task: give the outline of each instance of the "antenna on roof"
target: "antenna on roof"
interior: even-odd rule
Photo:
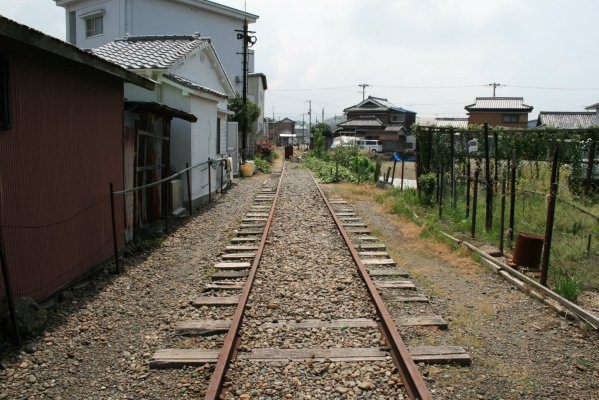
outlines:
[[[493,87],[493,97],[496,97],[496,89],[497,87],[506,86],[498,83],[491,83],[485,86],[487,86]]]

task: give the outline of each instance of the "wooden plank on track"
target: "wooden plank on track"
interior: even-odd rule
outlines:
[[[346,216],[342,216],[338,218],[342,221],[349,222],[355,222],[362,221],[362,218],[360,217]]]
[[[359,239],[357,240],[362,241],[369,241],[367,242],[373,241],[377,241],[378,239],[377,237],[371,236],[361,236],[357,238]],[[364,244],[363,244],[359,246],[364,246]],[[384,246],[383,244],[382,246]]]
[[[250,236],[261,235],[263,234],[263,230],[250,229],[246,229],[244,230],[239,230],[237,233],[238,236]]]
[[[364,265],[383,265],[392,266],[396,265],[395,261],[394,260],[389,258],[383,259],[373,258],[375,259],[363,259],[361,260]]]
[[[246,270],[219,270],[219,271],[212,275],[211,278],[212,280],[235,279],[244,278],[248,276],[250,271]]]
[[[195,306],[236,306],[239,302],[239,296],[230,296],[224,297],[218,296],[199,296],[192,300],[191,299],[191,304]]]
[[[403,296],[398,296],[394,295],[386,296],[382,296],[382,299],[386,302],[403,302],[407,303],[412,302],[424,302],[428,303],[430,301],[429,300],[426,296],[417,294],[419,295]]]
[[[409,274],[406,272],[396,268],[390,268],[388,269],[368,269],[369,276],[372,277],[390,277],[394,276],[405,277],[409,277]]]
[[[231,320],[188,320],[179,322],[175,325],[175,329],[178,334],[185,335],[196,335],[205,336],[227,332],[231,324]]]
[[[240,229],[257,229],[262,228],[264,227],[266,223],[264,222],[248,222],[240,224]]]
[[[336,362],[382,361],[390,357],[388,352],[380,348],[377,347],[373,348],[311,348],[291,349],[269,348],[253,349],[247,353],[238,353],[238,359],[260,362],[308,361],[319,362],[331,361]]]
[[[255,242],[260,241],[261,238],[256,236],[248,236],[244,237],[235,237],[231,239],[232,244],[233,243],[250,242]]]
[[[204,285],[204,291],[211,290],[241,290],[244,288],[245,282],[233,282],[218,281]]]
[[[334,200],[330,200],[331,205],[332,204],[339,205],[344,205],[348,204],[348,202],[343,200],[333,199]]]
[[[361,244],[354,246],[360,250],[381,250],[386,249],[386,246],[384,244],[378,243],[367,243],[365,244]]]
[[[202,365],[208,363],[216,363],[221,349],[162,349],[155,352],[150,361],[150,368],[163,368]]]
[[[367,224],[358,222],[350,222],[346,223],[342,223],[342,226],[348,228],[363,228],[367,227]]]
[[[247,214],[246,217],[253,218],[251,217],[258,218],[268,218],[269,213],[267,212],[251,212]]]
[[[398,326],[431,326],[436,327],[440,329],[447,329],[447,323],[442,317],[433,315],[434,316],[420,316],[400,318],[396,319],[395,321]]]
[[[315,329],[322,328],[326,329],[345,328],[375,328],[379,326],[375,320],[364,318],[360,318],[356,319],[341,319],[324,321],[319,319],[307,319],[299,321],[293,320],[280,320],[277,322],[268,322],[261,325],[264,328],[279,328],[302,329]]]
[[[403,289],[416,290],[416,287],[414,283],[410,281],[374,281],[376,287],[382,289]]]
[[[258,246],[254,245],[230,245],[225,248],[225,251],[230,252],[239,251],[243,252],[248,251],[256,251],[258,250]]]
[[[244,259],[253,258],[256,256],[256,252],[245,252],[241,253],[234,253],[224,254],[220,257],[224,260],[239,259]]]
[[[344,212],[338,212],[335,214],[339,217],[351,217],[356,216],[356,213],[352,211],[348,211]]]
[[[347,232],[354,234],[370,234],[371,232],[371,230],[366,228],[350,228],[345,230],[347,230]]]
[[[357,254],[361,257],[389,257],[389,255],[387,252],[381,251],[363,251],[365,252],[360,252]]]
[[[412,357],[415,362],[422,362],[432,364],[445,364],[452,363],[463,365],[470,365],[471,361],[470,357],[462,347],[458,346],[415,346],[408,349]]]
[[[247,262],[231,262],[227,263],[218,263],[214,265],[214,268],[221,270],[234,270],[247,269],[251,267],[251,263]]]

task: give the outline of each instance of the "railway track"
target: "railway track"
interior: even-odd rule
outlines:
[[[415,286],[397,266],[345,201],[326,198],[307,170],[288,163],[278,179],[268,179],[242,223],[200,295],[192,302],[206,318],[181,321],[175,328],[181,334],[204,337],[212,334],[210,340],[196,342],[210,345],[204,348],[160,349],[154,355],[150,366],[158,368],[214,363],[214,370],[205,395],[205,399],[262,398],[393,398],[428,399],[432,397],[413,362],[438,358],[441,352],[444,359],[465,360],[467,356],[458,349],[408,349],[399,335],[396,324],[417,324],[411,320],[393,321],[380,295],[393,295],[392,301],[410,302],[427,301],[426,297],[414,293]],[[430,317],[420,324],[445,324],[439,317]]]

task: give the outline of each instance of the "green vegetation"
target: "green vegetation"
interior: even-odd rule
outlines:
[[[244,126],[247,120],[248,132],[252,129],[253,125],[259,117],[261,111],[257,104],[249,100],[246,101],[245,107],[244,108],[243,99],[238,93],[236,96],[228,101],[228,107],[230,111],[235,112],[231,120],[238,122],[239,126],[239,132],[243,131]]]
[[[582,292],[584,287],[584,280],[577,272],[569,272],[563,269],[559,268],[553,271],[554,290],[563,297],[573,302],[577,301],[579,296]]]
[[[374,178],[376,169],[375,163],[364,155],[362,155],[356,146],[341,146],[329,151],[324,149],[324,138],[318,131],[314,133],[315,145],[315,149],[306,155],[303,160],[305,165],[314,172],[319,179],[324,183],[328,183],[344,181],[358,184]]]
[[[255,156],[253,160],[257,170],[258,170],[264,173],[270,173],[271,169],[268,161],[267,160],[257,156]]]

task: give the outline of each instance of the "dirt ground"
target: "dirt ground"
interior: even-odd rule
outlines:
[[[490,270],[473,261],[464,250],[454,250],[445,244],[421,237],[421,227],[401,217],[389,214],[389,205],[377,203],[374,199],[381,189],[342,185],[326,185],[326,190],[350,202],[378,238],[386,244],[389,252],[401,268],[409,271],[420,292],[431,298],[429,304],[388,306],[394,316],[437,314],[445,318],[449,326],[447,330],[432,328],[400,328],[407,345],[461,345],[471,355],[472,365],[464,367],[450,366],[419,366],[435,399],[599,399],[599,333],[576,322],[560,317],[550,308],[519,291]]]

